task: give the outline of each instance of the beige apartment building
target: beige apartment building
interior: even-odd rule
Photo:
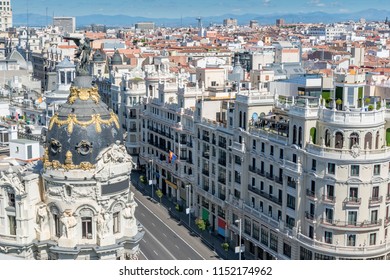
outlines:
[[[321,99],[307,96],[287,97],[271,94],[264,88],[236,93],[215,93],[201,89],[159,85],[159,99],[148,99],[143,115],[141,154],[156,181],[155,187],[164,188],[164,194],[185,205],[191,200],[193,215],[206,220],[209,230],[219,234],[235,246],[239,243],[240,228],[247,259],[389,259],[388,234],[390,194],[388,174],[389,165],[390,125],[388,112],[383,99],[364,97],[364,81],[360,75],[336,74],[334,91],[330,95]],[[174,163],[166,162],[171,150],[177,157]],[[188,190],[193,192],[188,199]]]
[[[5,31],[13,26],[12,15],[12,11],[11,2],[10,0],[0,1],[0,31]]]

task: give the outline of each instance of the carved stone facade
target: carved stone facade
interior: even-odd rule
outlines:
[[[83,77],[81,82],[77,80],[67,103],[62,106],[51,120],[46,137],[45,151],[42,160],[25,167],[11,167],[0,172],[0,252],[27,259],[138,259],[139,243],[145,232],[133,215],[137,206],[130,188],[130,177],[132,161],[123,144],[119,141],[117,115],[107,110],[98,97],[94,87],[85,88],[86,77]],[[82,95],[84,91],[92,94]]]

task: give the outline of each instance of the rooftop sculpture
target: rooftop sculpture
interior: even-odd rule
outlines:
[[[75,58],[79,59],[79,63],[76,70],[76,74],[79,76],[88,76],[89,74],[88,66],[89,64],[92,47],[91,48],[91,43],[93,39],[86,37],[81,38],[77,37],[64,37],[64,39],[73,40],[78,47],[78,48],[75,53]]]

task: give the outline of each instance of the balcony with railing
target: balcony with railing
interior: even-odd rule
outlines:
[[[332,204],[336,203],[336,197],[334,196],[326,195],[322,195],[322,202],[330,204]]]
[[[316,200],[317,198],[315,194],[316,193],[310,190],[311,189],[306,189],[306,196],[310,199]]]
[[[296,189],[297,185],[297,182],[295,181],[287,181],[287,186],[291,188]]]
[[[264,177],[265,176],[265,172],[264,169],[256,169],[256,173],[259,175]]]
[[[203,135],[202,140],[203,138],[203,141],[209,142],[210,141],[210,137],[206,135]]]
[[[278,198],[272,195],[258,189],[249,184],[248,185],[248,190],[254,193],[259,195],[264,198],[268,199],[268,200],[277,204],[281,206],[282,204],[282,197]]]
[[[207,199],[207,209],[208,207],[208,201],[212,202],[213,203],[218,205],[223,208],[224,206],[225,208],[225,199],[222,199],[208,192],[203,189],[198,187],[197,189],[196,187],[196,192],[203,196],[203,197]],[[222,195],[219,197],[223,197]]]
[[[344,228],[344,230],[355,230],[359,231],[359,230],[363,231],[367,229],[367,228],[371,228],[380,227],[382,224],[382,219],[377,220],[373,220],[355,221],[347,221],[333,220],[322,218],[320,220],[321,225],[327,228]]]
[[[253,173],[256,173],[256,167],[255,166],[249,165],[249,171]]]
[[[243,143],[233,142],[232,144],[231,149],[237,151],[241,153],[245,153],[245,145]]]
[[[302,167],[300,163],[296,163],[285,159],[284,158],[283,163],[284,168],[285,168],[296,173],[301,173],[302,171]]]
[[[378,110],[366,111],[362,111],[361,108],[356,108],[358,109],[351,108],[348,110],[337,110],[329,109],[324,107],[320,107],[319,112],[319,117],[323,122],[328,123],[335,123],[345,125],[363,125],[365,126],[376,125],[385,121],[385,110],[382,109]]]
[[[384,158],[390,157],[390,147],[385,147],[377,149],[360,149],[357,154],[347,147],[343,148],[338,148],[330,147],[309,143],[305,146],[308,153],[326,158],[333,159],[353,160],[360,159],[365,159],[369,160],[373,159]],[[344,145],[348,145],[345,142]]]
[[[274,180],[274,176],[273,173],[267,172],[266,174],[266,178],[271,179],[269,180]]]
[[[202,156],[207,159],[211,158],[210,157],[210,155],[209,151],[206,151],[202,153]]]
[[[358,207],[361,205],[361,198],[357,197],[349,197],[345,198],[343,202],[345,206]]]
[[[260,209],[256,209],[245,203],[242,204],[242,209],[243,209],[245,213],[253,217],[257,218],[275,228],[280,228],[281,226],[279,221],[275,219],[271,216],[265,214],[261,211],[258,210]]]
[[[283,184],[283,177],[277,176],[274,177],[275,182],[279,184]]]
[[[305,218],[310,221],[314,221],[313,222],[315,221],[315,217],[314,214],[309,213],[311,212],[306,211],[305,214]]]
[[[380,244],[369,246],[347,246],[340,242],[336,242],[336,244],[331,244],[332,240],[327,239],[328,243],[313,239],[306,236],[302,233],[297,233],[297,239],[300,244],[304,244],[307,246],[314,247],[318,251],[324,254],[342,254],[346,257],[356,258],[360,258],[372,256],[377,255],[387,254],[390,247],[390,242],[384,242]]]
[[[208,176],[209,176],[209,170],[206,169],[202,169],[202,174]]]
[[[377,196],[375,197],[370,197],[369,200],[369,204],[370,206],[374,206],[382,203],[383,199],[383,196]]]

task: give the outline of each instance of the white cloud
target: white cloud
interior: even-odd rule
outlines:
[[[321,7],[325,6],[326,5],[319,0],[312,0],[307,3],[312,6]]]
[[[263,5],[265,6],[269,6],[271,4],[271,0],[263,0]]]

